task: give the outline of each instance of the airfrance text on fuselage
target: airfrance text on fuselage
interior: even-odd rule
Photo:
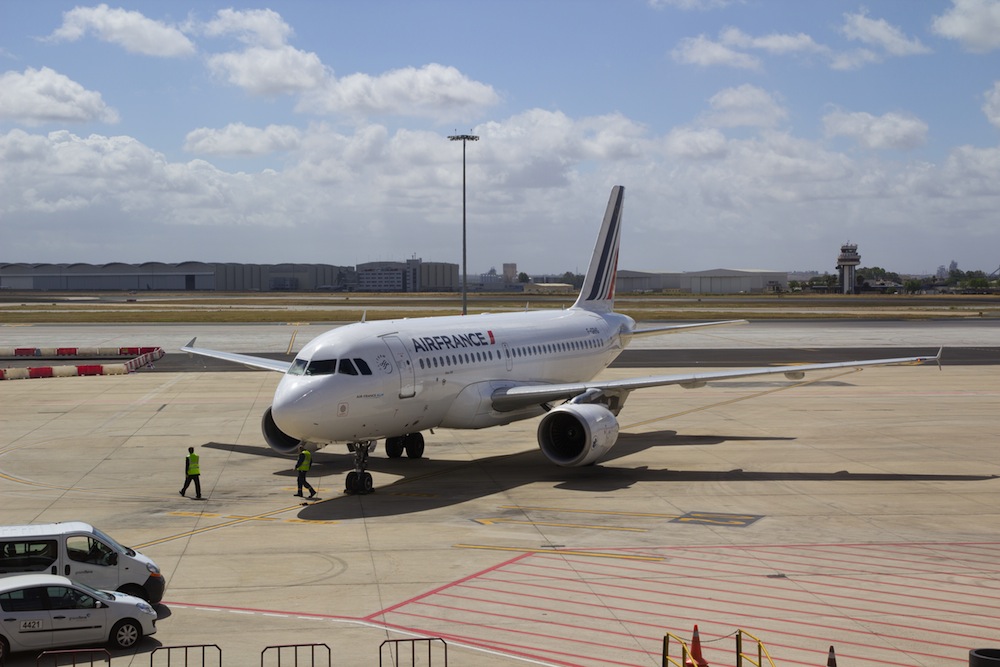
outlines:
[[[495,345],[495,339],[491,330],[484,333],[480,332],[472,332],[465,334],[457,335],[411,338],[415,352],[441,351]]]

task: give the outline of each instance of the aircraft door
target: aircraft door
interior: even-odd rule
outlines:
[[[501,343],[506,363],[506,369],[511,372],[513,365],[513,356],[507,342]]]
[[[400,338],[391,334],[381,337],[391,351],[393,360],[400,377],[400,387],[399,398],[405,398],[413,397],[415,394],[415,370],[409,354]]]

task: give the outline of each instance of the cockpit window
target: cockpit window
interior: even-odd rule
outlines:
[[[328,375],[333,374],[337,371],[337,359],[327,360],[315,360],[310,361],[306,370],[306,375],[310,375],[314,376],[319,375]]]
[[[308,363],[306,359],[295,358],[287,372],[287,373],[291,375],[304,375],[306,367]]]
[[[362,375],[371,375],[372,372],[369,366],[364,360],[359,358],[355,358],[354,361],[358,369]]]
[[[339,362],[338,372],[341,374],[350,375],[356,375],[359,373],[350,359],[341,359]]]

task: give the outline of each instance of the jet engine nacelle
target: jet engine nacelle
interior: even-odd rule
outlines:
[[[619,425],[613,413],[601,404],[585,403],[563,405],[548,412],[539,424],[537,432],[538,443],[542,451],[549,460],[559,465],[569,467],[582,466],[594,463],[610,450],[615,443],[619,433]]]
[[[272,449],[282,454],[288,455],[296,453],[297,448],[301,441],[286,434],[278,427],[273,418],[270,406],[263,415],[261,424],[262,432],[267,443]]]

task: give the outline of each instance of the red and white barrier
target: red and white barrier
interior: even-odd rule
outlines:
[[[38,366],[18,368],[0,368],[0,380],[103,375],[119,375],[133,372],[163,357],[165,353],[160,347],[81,348],[60,347],[62,348],[0,348],[0,359],[5,357],[21,360],[27,357],[78,357],[89,358],[130,357],[124,363],[47,366]]]

